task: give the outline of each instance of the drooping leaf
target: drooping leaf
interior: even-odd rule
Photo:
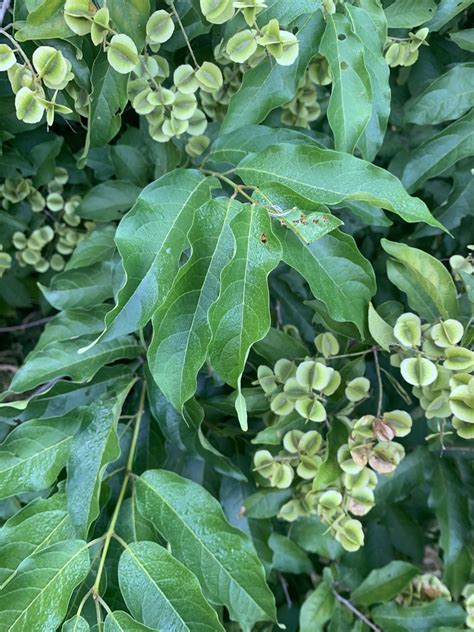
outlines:
[[[301,607],[299,623],[299,628],[300,632],[322,632],[326,623],[330,620],[336,606],[335,598],[331,586],[326,581],[322,581],[319,585],[307,598]]]
[[[381,243],[382,247],[392,258],[387,263],[387,269],[390,280],[401,290],[406,293],[409,305],[423,317],[429,320],[435,320],[440,317],[445,319],[450,318],[456,318],[458,313],[457,293],[453,279],[443,264],[435,258],[421,250],[402,244],[383,239]]]
[[[216,613],[204,598],[198,581],[195,575],[165,549],[154,542],[138,542],[129,545],[121,555],[118,569],[120,588],[131,614],[146,625],[153,629],[173,629],[187,631],[200,630],[212,632],[224,630],[217,617]]]
[[[198,577],[204,593],[212,602],[226,605],[231,617],[246,629],[261,620],[275,620],[273,597],[265,582],[263,569],[247,536],[228,524],[217,501],[198,485],[171,472],[154,470],[147,472],[137,480],[137,495],[138,507],[142,514],[153,522],[164,538],[170,543],[174,556],[187,566]]]
[[[155,313],[152,320],[154,328],[153,338],[148,351],[149,367],[155,381],[168,399],[181,412],[186,401],[195,394],[198,371],[205,362],[211,335],[208,313],[211,306],[218,298],[221,272],[233,255],[233,235],[230,225],[231,219],[239,209],[238,205],[227,200],[210,201],[197,211],[188,238],[193,247],[191,255],[185,265],[181,267],[168,295],[162,305]]]
[[[443,228],[431,215],[425,204],[420,199],[409,196],[398,179],[386,171],[362,160],[344,153],[320,148],[286,144],[282,143],[250,156],[241,162],[236,171],[249,185],[279,184],[314,202],[335,205],[346,199],[367,202],[398,214],[407,222],[423,221],[430,225]]]
[[[391,603],[378,606],[372,611],[372,615],[374,622],[386,632],[431,632],[437,626],[453,626],[457,627],[464,622],[465,614],[464,610],[457,604],[448,601],[440,598],[432,602],[418,606],[410,607],[406,607],[395,603]]]
[[[381,568],[373,570],[366,578],[351,594],[351,600],[355,605],[370,606],[376,603],[386,603],[400,594],[407,586],[414,577],[419,574],[419,570],[414,566],[406,562],[398,561],[394,561]]]
[[[107,222],[113,220],[120,219],[123,213],[131,208],[135,202],[140,192],[140,188],[128,182],[114,180],[101,183],[90,189],[82,199],[80,205],[77,210],[77,214],[83,218],[92,220],[96,222]]]
[[[292,540],[288,537],[277,533],[272,533],[269,540],[269,546],[273,552],[272,567],[282,572],[299,574],[304,573],[311,573],[313,570],[313,566],[307,554]]]
[[[7,632],[23,632],[27,630],[33,632],[43,632],[47,629],[56,630],[66,614],[69,601],[74,588],[87,576],[90,566],[89,553],[85,542],[78,540],[69,540],[51,546],[38,552],[25,560],[19,567],[16,576],[0,593],[0,630]]]
[[[320,45],[320,52],[327,58],[332,76],[332,89],[327,112],[328,121],[333,132],[336,151],[352,153],[363,133],[369,121],[372,111],[372,91],[370,77],[366,66],[364,45],[352,29],[350,20],[342,14],[327,15],[326,26]]]

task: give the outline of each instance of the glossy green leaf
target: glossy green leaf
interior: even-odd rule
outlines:
[[[299,51],[298,61],[289,66],[282,66],[273,62],[268,59],[246,72],[241,86],[238,92],[231,98],[228,109],[221,128],[221,133],[225,134],[263,121],[271,111],[291,100],[311,58],[316,52],[314,43],[320,40],[324,27],[322,12],[318,9],[311,15],[300,18],[298,31]]]
[[[101,183],[89,190],[86,195],[82,198],[80,205],[77,210],[77,214],[86,219],[90,219],[96,222],[106,222],[121,218],[123,212],[128,211],[134,204],[140,192],[139,188],[128,182],[114,180]]]
[[[327,532],[327,528],[316,515],[301,518],[291,525],[290,537],[302,548],[309,553],[314,553],[322,557],[332,560],[337,560],[342,555],[343,551],[342,546]]]
[[[151,11],[149,0],[108,0],[107,7],[110,13],[110,17],[116,29],[120,33],[124,33],[132,38],[139,50],[143,46],[145,39],[145,26]]]
[[[19,567],[15,577],[0,593],[0,630],[7,632],[43,632],[47,629],[56,630],[66,614],[69,600],[74,589],[88,574],[90,565],[88,549],[85,542],[78,540],[70,540],[46,548],[26,559]]]
[[[414,566],[406,562],[398,561],[394,561],[381,568],[373,570],[368,576],[351,594],[351,600],[354,604],[364,606],[370,606],[376,603],[384,603],[398,596],[408,585],[415,576],[419,574],[419,570]]]
[[[311,245],[305,245],[293,234],[280,227],[278,233],[283,249],[283,260],[303,276],[310,286],[312,294],[326,305],[332,318],[341,322],[348,321],[354,323],[362,334],[366,325],[368,304],[375,291],[375,280],[371,265],[359,252],[352,237],[338,231],[334,231]],[[348,303],[348,295],[352,297]]]
[[[292,540],[288,537],[277,533],[272,533],[269,540],[269,545],[273,553],[273,557],[272,564],[273,568],[286,573],[295,573],[293,574],[310,573],[313,571],[313,566],[307,554]]]
[[[50,343],[45,349],[34,351],[29,355],[21,368],[15,375],[10,387],[13,392],[20,393],[34,388],[39,385],[66,375],[76,381],[86,381],[92,378],[102,366],[122,358],[129,359],[138,356],[143,349],[132,336],[124,336],[107,341],[101,341],[82,353],[81,350],[90,343],[90,337],[85,337]]]
[[[118,572],[121,592],[130,611],[134,617],[153,629],[168,629],[188,631],[200,630],[223,631],[224,629],[219,622],[216,613],[204,598],[197,577],[161,546],[152,542],[138,542],[127,546],[120,559]]]
[[[119,225],[116,235],[116,242],[124,263],[126,280],[118,295],[116,305],[107,316],[106,321],[105,339],[137,330],[148,322],[157,308],[162,304],[171,287],[178,268],[180,257],[187,244],[187,234],[192,224],[194,213],[211,198],[211,189],[217,185],[214,179],[206,178],[192,170],[178,170],[168,174],[145,188],[140,195],[135,205]]]
[[[25,41],[57,38],[64,39],[70,38],[75,35],[67,26],[64,20],[63,13],[63,8],[64,4],[63,0],[40,0],[34,3],[29,3],[28,7],[29,11],[25,23],[20,25],[20,29],[15,34],[16,39],[21,42]]]
[[[103,326],[103,319],[108,309],[107,305],[98,305],[93,309],[82,309],[80,308],[68,310],[61,312],[55,316],[48,322],[35,347],[37,351],[45,348],[48,344],[72,339],[84,335],[92,335],[101,331]]]
[[[259,620],[276,620],[273,597],[265,582],[263,569],[247,536],[228,524],[217,501],[198,485],[171,472],[156,470],[147,472],[137,480],[137,498],[139,511],[153,522],[164,538],[170,543],[173,555],[198,577],[205,595],[214,603],[223,604],[228,608],[231,618],[245,628],[249,628]]]
[[[79,410],[59,418],[31,420],[22,424],[9,434],[5,442],[0,445],[0,495],[4,498],[23,492],[28,492],[45,490],[54,483],[61,470],[65,467],[69,453],[73,436],[78,429],[84,417],[84,409]]]
[[[421,221],[437,227],[442,227],[431,215],[425,204],[420,199],[409,196],[398,179],[387,171],[350,155],[321,148],[283,144],[272,146],[261,152],[251,155],[240,163],[236,173],[249,185],[279,184],[313,202],[336,205],[346,199],[367,202],[398,214],[403,219],[408,222],[416,222]]]
[[[153,629],[145,625],[134,620],[128,613],[121,611],[116,611],[108,614],[104,622],[104,632],[152,632]]]
[[[408,191],[415,192],[426,180],[436,177],[461,160],[474,155],[474,112],[469,112],[463,117],[452,123],[437,134],[430,137],[416,149],[410,153],[410,157],[403,170],[402,180]]]
[[[239,209],[238,204],[225,200],[217,200],[204,205],[196,213],[188,238],[193,245],[192,254],[185,265],[181,267],[168,295],[162,305],[155,313],[152,320],[154,329],[153,339],[148,350],[149,366],[153,377],[162,391],[178,410],[182,411],[185,402],[194,395],[198,371],[205,362],[211,335],[208,313],[211,306],[218,298],[221,272],[233,256],[233,235],[230,225],[230,220]]]
[[[431,19],[434,15],[437,9],[434,0],[417,0],[417,3],[410,0],[396,0],[385,9],[389,29],[390,28],[412,28],[420,25]]]
[[[299,628],[300,632],[323,632],[325,624],[330,620],[336,606],[336,601],[331,587],[326,581],[322,581],[319,585],[307,598],[304,602],[301,608],[299,622]]]
[[[401,290],[406,293],[409,305],[419,314],[428,320],[435,320],[440,317],[444,319],[457,317],[458,311],[457,292],[453,279],[444,265],[439,261],[424,251],[384,239],[381,242],[382,247],[391,257],[387,263],[387,269],[390,280]]]
[[[268,274],[276,267],[281,257],[281,244],[272,229],[271,221],[267,212],[257,205],[241,205],[230,225],[235,243],[234,257],[221,272],[221,288],[218,300],[210,309],[209,316],[212,338],[209,350],[209,358],[213,367],[226,382],[234,386],[238,386],[251,345],[265,336],[270,328],[269,300],[267,281]]]
[[[455,598],[459,596],[464,587],[469,581],[472,565],[472,560],[468,549],[470,540],[470,523],[468,515],[468,499],[463,491],[464,485],[455,469],[449,461],[445,460],[433,459],[432,464],[433,469],[430,480],[432,487],[430,498],[430,504],[434,509],[440,529],[440,545],[443,551],[443,579]]]
[[[418,606],[412,607],[408,607],[393,603],[377,606],[372,612],[372,616],[375,623],[386,632],[432,632],[435,626],[459,626],[464,622],[465,614],[464,610],[457,604],[449,602],[444,599],[436,599],[435,601]]]
[[[422,93],[405,103],[405,120],[409,123],[414,123],[418,125],[432,125],[458,118],[467,112],[474,104],[474,64],[457,64],[427,86]]]
[[[80,615],[75,615],[63,623],[61,628],[61,632],[90,632],[90,627],[88,622]]]
[[[327,112],[328,121],[334,136],[336,150],[348,153],[352,153],[368,123],[372,112],[372,92],[371,83],[365,60],[365,49],[362,42],[352,29],[350,20],[342,14],[327,15],[326,26],[320,45],[320,52],[327,58],[333,79],[332,89]]]

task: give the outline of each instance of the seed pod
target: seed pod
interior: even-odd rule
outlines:
[[[146,26],[146,41],[152,44],[161,44],[167,42],[171,37],[175,28],[173,20],[169,13],[164,10],[158,10],[153,13],[148,20]]]
[[[47,208],[53,212],[57,212],[61,211],[64,207],[64,200],[62,196],[58,193],[52,193],[47,196],[46,200]]]
[[[38,123],[41,119],[45,110],[43,106],[38,101],[36,93],[31,90],[27,87],[22,87],[15,96],[15,104],[16,114],[18,119],[30,124]]]
[[[45,272],[49,269],[50,265],[48,261],[44,258],[42,257],[34,266],[35,270],[40,273],[44,273]]]
[[[24,233],[18,231],[13,234],[12,238],[12,242],[15,248],[19,250],[23,250],[26,247],[27,243],[27,239]]]
[[[279,489],[285,489],[289,487],[293,481],[294,477],[294,471],[292,467],[288,464],[284,463],[275,463],[275,466],[271,476],[270,481],[272,487],[276,487]]]
[[[453,346],[445,348],[445,355],[446,359],[442,365],[447,369],[455,371],[469,371],[474,365],[474,351],[466,348]]]
[[[289,399],[294,400],[306,398],[308,394],[308,388],[304,387],[298,382],[296,378],[291,377],[287,379],[287,380],[284,386],[284,390],[285,396]]]
[[[270,409],[276,414],[280,416],[285,416],[289,414],[293,411],[295,406],[294,401],[288,399],[285,393],[277,393],[271,400],[270,405]]]
[[[22,87],[26,87],[30,88],[34,85],[34,81],[32,72],[24,65],[16,63],[10,67],[7,72],[11,87],[14,94],[17,94]]]
[[[449,260],[450,265],[453,272],[458,273],[462,271],[466,272],[471,275],[472,270],[472,266],[470,262],[466,258],[459,255],[452,255]]]
[[[39,250],[33,250],[29,247],[27,248],[21,252],[21,254],[23,261],[29,265],[34,265],[39,262],[40,258],[41,260],[41,255]]]
[[[461,421],[474,424],[474,378],[471,378],[470,382],[466,385],[457,386],[451,393],[449,397],[449,403],[452,413]]]
[[[58,272],[64,269],[65,264],[65,260],[64,259],[60,254],[54,253],[51,258],[50,261],[50,265],[52,270]]]
[[[64,7],[64,20],[69,28],[75,33],[80,36],[87,35],[91,30],[91,23],[90,19],[91,15],[91,8],[94,6],[87,0],[66,0]]]
[[[188,126],[187,133],[193,136],[201,136],[205,131],[207,127],[208,123],[207,119],[204,113],[200,110],[196,109],[192,116],[189,120],[189,124]]]
[[[138,114],[143,115],[149,114],[155,109],[155,105],[151,104],[147,97],[151,94],[151,88],[147,85],[144,89],[134,96],[132,102],[132,107]]]
[[[209,137],[202,135],[192,136],[186,144],[185,149],[186,152],[190,157],[195,158],[201,156],[206,150],[209,147],[210,141]],[[188,134],[190,133],[190,129],[188,126]]]
[[[267,6],[263,0],[234,0],[233,5],[236,10],[241,10],[245,20],[249,27],[255,24],[256,15],[257,15]]]
[[[295,406],[296,412],[307,421],[319,422],[323,422],[327,416],[326,411],[323,405],[319,400],[308,397],[303,398],[296,401]]]
[[[393,472],[405,455],[405,450],[401,444],[390,442],[379,442],[372,451],[369,458],[369,464],[372,468],[372,469],[381,474],[389,474]]]
[[[173,80],[174,84],[178,90],[184,94],[190,94],[196,92],[199,87],[199,83],[196,77],[196,73],[194,69],[189,64],[184,64],[176,68],[173,74]]]
[[[208,21],[214,24],[222,24],[228,21],[233,17],[235,12],[233,4],[233,0],[200,0],[200,7],[203,14]]]
[[[324,492],[319,499],[319,504],[325,509],[334,509],[340,506],[342,503],[343,498],[340,492],[336,490],[329,490]]]
[[[6,44],[0,44],[0,71],[6,71],[13,67],[16,63],[15,55],[12,49]]]
[[[331,369],[333,371],[330,379],[327,385],[321,391],[324,395],[329,396],[335,393],[339,387],[341,383],[341,376],[339,372],[335,370]]]
[[[455,345],[461,340],[464,333],[463,325],[458,321],[454,319],[449,319],[434,325],[431,329],[431,337],[437,346],[443,348]]]
[[[64,58],[61,52],[50,46],[41,46],[35,49],[32,58],[33,64],[40,77],[46,86],[57,91],[63,89],[72,77],[71,71],[71,65],[69,61]]]
[[[407,358],[402,361],[400,367],[401,374],[405,381],[414,386],[426,386],[434,382],[437,376],[437,369],[435,364],[429,360],[418,355],[416,358]]]
[[[375,500],[373,491],[369,488],[361,488],[352,492],[349,498],[348,511],[354,515],[361,516],[365,515],[375,506]]]
[[[451,421],[453,427],[456,431],[458,435],[462,438],[467,440],[474,439],[474,424],[467,422],[463,421],[456,417],[453,417]]]
[[[279,510],[278,517],[288,522],[292,522],[296,520],[300,517],[306,515],[307,513],[304,509],[300,500],[298,499],[293,499],[284,504]]]
[[[335,536],[336,540],[340,542],[344,549],[350,552],[357,551],[364,543],[364,536],[361,523],[357,520],[348,518],[341,522],[337,527]]]
[[[97,11],[94,16],[92,25],[91,30],[91,38],[94,45],[98,46],[104,42],[110,29],[109,28],[110,17],[109,10],[104,6]]]
[[[394,335],[401,344],[405,347],[411,348],[419,346],[421,343],[421,322],[418,316],[415,314],[408,312],[398,317],[394,329]]]
[[[274,374],[272,370],[268,367],[264,365],[260,365],[257,371],[257,375],[258,383],[266,394],[269,394],[275,391],[276,387],[276,379]]]
[[[256,30],[244,30],[237,33],[228,40],[226,47],[226,52],[230,59],[236,63],[243,63],[248,60],[251,55],[256,51],[257,47],[256,34]]]
[[[162,128],[164,133],[171,137],[175,136],[179,136],[187,131],[188,125],[188,121],[178,120],[172,113],[170,118],[165,120]]]
[[[345,395],[348,400],[352,402],[358,402],[365,398],[368,394],[370,389],[370,382],[367,378],[363,377],[358,377],[348,382],[345,391]]]
[[[283,438],[283,446],[285,450],[291,454],[297,454],[299,450],[299,443],[304,434],[301,430],[293,430],[286,433]]]
[[[329,383],[335,369],[330,368],[319,362],[309,360],[301,363],[296,370],[296,379],[301,386],[308,390],[310,389],[320,391],[326,387]]]
[[[392,430],[397,437],[402,437],[406,436],[410,433],[412,426],[412,419],[409,413],[405,411],[399,410],[392,411],[383,413],[383,419],[384,423],[388,425]]]
[[[398,65],[401,49],[400,44],[396,42],[392,42],[385,52],[384,56],[387,63],[390,67],[394,67]]]
[[[107,48],[107,59],[112,68],[121,74],[127,74],[132,71],[139,61],[136,45],[130,37],[124,34],[118,34],[113,36]]]
[[[57,184],[62,185],[64,185],[68,182],[69,178],[68,170],[62,167],[56,167],[54,171],[54,180]]]
[[[193,93],[188,95],[179,93],[175,96],[172,110],[173,116],[180,120],[184,120],[189,121],[192,117],[197,108],[197,102],[196,98]]]
[[[215,92],[221,88],[223,84],[223,79],[221,71],[215,64],[205,61],[196,72],[195,76],[198,82],[199,87],[205,92],[209,92],[211,93]]]
[[[298,446],[298,450],[307,454],[311,456],[315,455],[320,449],[322,445],[323,440],[321,434],[316,431],[308,431],[301,437]]]
[[[427,419],[439,418],[445,419],[451,415],[451,412],[449,404],[449,394],[447,390],[426,404],[426,402],[422,401],[425,398],[420,398],[420,403],[425,411],[425,415]]]
[[[350,449],[348,444],[344,444],[338,449],[337,456],[337,460],[340,466],[343,471],[349,474],[356,474],[360,472],[363,468],[365,464],[357,464],[354,460],[351,455]]]
[[[329,332],[325,332],[317,335],[314,341],[317,350],[326,358],[338,354],[340,348],[338,342],[336,338],[333,334]]]

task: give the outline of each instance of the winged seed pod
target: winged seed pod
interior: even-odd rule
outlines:
[[[223,84],[223,79],[221,71],[215,64],[205,61],[195,73],[195,77],[201,90],[208,92],[215,92],[221,88]]]
[[[4,44],[0,44],[0,71],[7,71],[16,64],[16,60],[15,55],[12,49],[8,45]]]
[[[437,369],[435,364],[426,358],[419,355],[415,358],[407,358],[402,361],[400,367],[401,374],[405,381],[414,386],[426,386],[434,382],[437,376]]]
[[[233,0],[200,0],[200,7],[203,14],[208,21],[214,24],[222,24],[230,20],[234,16],[235,10],[233,4]]]
[[[460,322],[454,319],[448,319],[432,326],[430,333],[431,337],[436,345],[439,347],[445,348],[457,344],[462,339],[464,332],[464,327]]]
[[[256,16],[267,7],[266,3],[261,0],[234,0],[233,4],[234,8],[241,11],[248,26],[252,26],[255,24]]]
[[[394,329],[394,335],[401,344],[405,347],[418,347],[421,343],[421,319],[415,314],[408,312],[398,317]]]
[[[326,358],[330,357],[338,354],[340,349],[339,344],[336,338],[332,333],[328,332],[323,333],[319,334],[315,337],[314,343],[318,352],[322,354]]]
[[[146,24],[146,38],[148,43],[155,44],[161,44],[167,42],[171,37],[175,28],[173,20],[170,14],[164,10],[159,10],[152,13]]]
[[[92,23],[91,18],[96,9],[94,4],[88,0],[66,0],[64,7],[64,20],[69,29],[77,35],[82,36],[86,35],[91,32]]]
[[[131,72],[138,63],[139,60],[136,45],[130,37],[124,34],[118,34],[113,36],[107,48],[107,59],[114,70],[121,74],[127,74]]]
[[[352,402],[359,402],[367,396],[370,390],[370,382],[367,378],[363,377],[358,377],[348,382],[345,391],[345,395],[348,400]]]
[[[237,63],[245,63],[257,49],[256,30],[245,30],[237,33],[228,40],[226,47],[226,52],[231,60]]]
[[[37,123],[42,119],[45,109],[38,100],[36,93],[27,87],[22,87],[15,96],[15,108],[18,119],[31,124]]]
[[[98,46],[104,42],[110,30],[109,24],[110,20],[109,10],[105,7],[100,8],[94,16],[93,21],[91,28],[91,39],[95,46]]]
[[[73,77],[71,70],[71,65],[69,61],[65,59],[60,51],[48,46],[41,46],[34,50],[32,58],[33,65],[38,73],[39,77],[44,83],[48,87],[55,90],[62,90]]]
[[[352,552],[357,551],[364,543],[364,535],[362,525],[358,520],[347,518],[342,521],[337,527],[335,536],[337,541],[339,541],[345,550]]]

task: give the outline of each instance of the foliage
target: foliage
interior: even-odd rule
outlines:
[[[0,631],[29,631],[242,630],[432,632],[474,627],[472,524],[474,409],[472,177],[474,77],[470,0],[297,0],[97,0],[18,0],[4,3],[4,28],[0,28],[0,197],[1,419],[0,470]]]

